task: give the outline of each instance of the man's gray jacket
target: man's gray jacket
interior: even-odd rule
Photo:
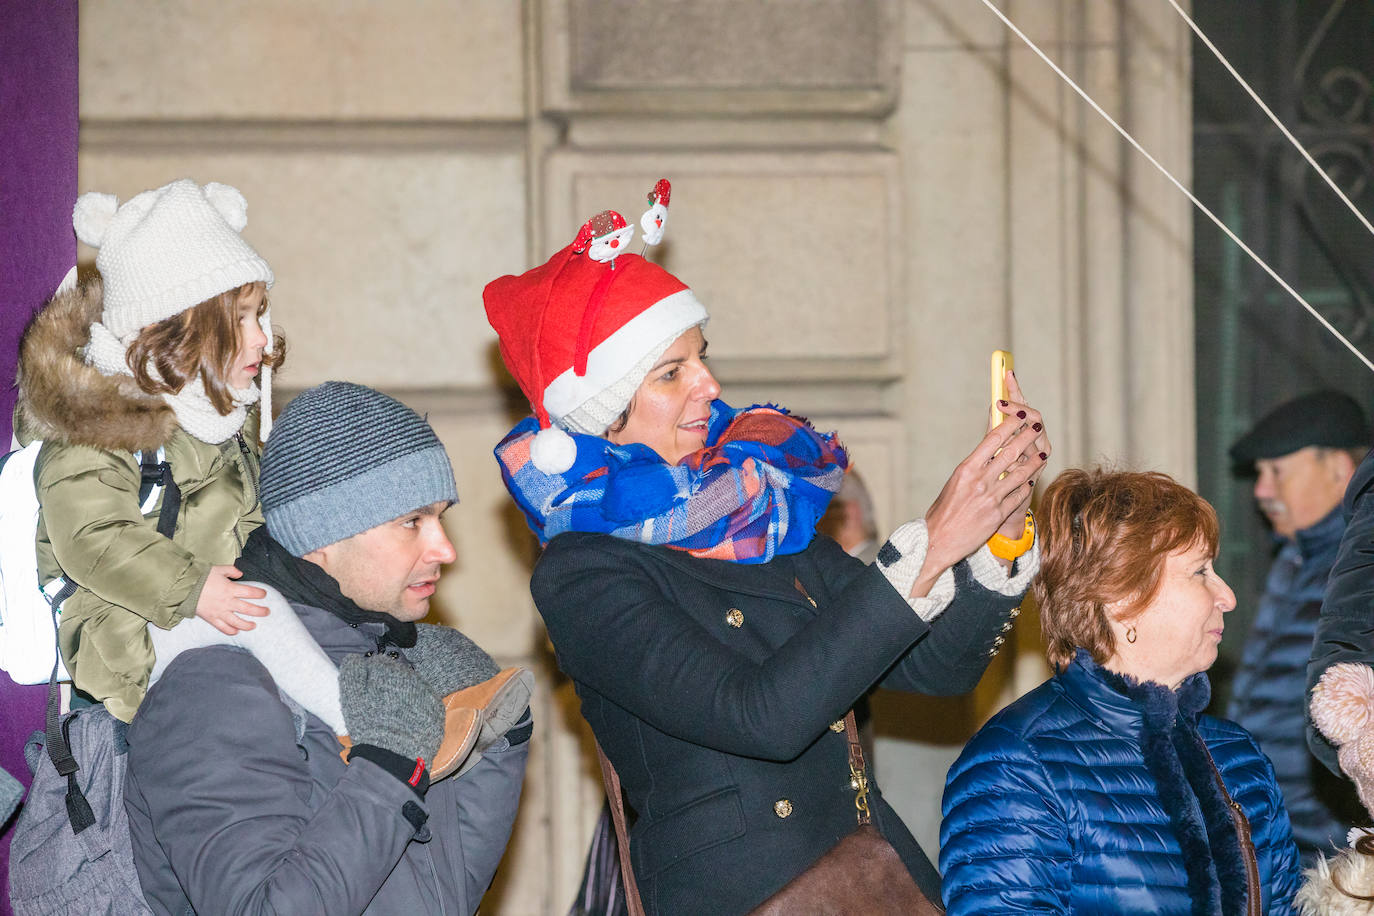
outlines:
[[[433,784],[423,799],[395,776],[365,758],[344,765],[336,738],[321,719],[288,707],[263,665],[240,648],[214,647],[182,653],[148,693],[130,728],[126,804],[139,876],[149,905],[158,914],[414,914],[473,914],[495,872],[511,833],[528,754],[530,726],[528,714],[468,772]],[[374,649],[383,626],[372,623],[349,624],[321,608],[292,604],[311,633],[333,660]]]

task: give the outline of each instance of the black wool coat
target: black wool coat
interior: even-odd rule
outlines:
[[[955,600],[930,626],[922,621],[877,569],[848,556],[829,538],[817,537],[804,552],[753,565],[695,558],[684,552],[594,534],[569,533],[553,538],[535,569],[531,588],[562,668],[574,681],[585,717],[620,776],[627,801],[638,817],[630,832],[631,861],[649,914],[746,913],[791,880],[857,826],[844,733],[830,728],[874,685],[938,695],[957,695],[973,689],[1001,641],[997,639],[1022,597],[1001,595],[976,583],[964,562],[957,567]],[[929,860],[875,787],[869,798],[875,821],[931,899],[939,900],[939,878]]]

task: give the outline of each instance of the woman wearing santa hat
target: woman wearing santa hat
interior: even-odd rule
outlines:
[[[633,877],[647,913],[746,913],[762,905],[855,831],[863,808],[927,897],[939,901],[939,875],[852,753],[846,711],[874,685],[949,696],[972,690],[1003,640],[1039,561],[1028,511],[1031,487],[1050,450],[1038,413],[1024,403],[1013,379],[1001,412],[1013,420],[994,427],[954,472],[926,515],[893,531],[870,568],[814,529],[845,474],[848,456],[834,437],[775,407],[731,408],[706,364],[705,309],[685,284],[645,258],[626,252],[634,228],[609,210],[588,222],[573,243],[522,276],[504,276],[487,285],[483,298],[506,365],[529,399],[535,414],[518,424],[495,449],[504,481],[545,549],[533,574],[532,592],[564,671],[636,817],[628,836]]]

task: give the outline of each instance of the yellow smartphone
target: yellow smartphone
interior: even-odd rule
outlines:
[[[1008,391],[1006,383],[1006,372],[1014,370],[1014,362],[1012,352],[1005,350],[1000,349],[992,351],[990,363],[990,387],[991,391],[990,412],[990,417],[993,428],[1008,418],[997,408],[997,401],[1008,399]]]

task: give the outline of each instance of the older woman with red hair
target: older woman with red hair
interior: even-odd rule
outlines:
[[[945,790],[940,862],[949,914],[1019,913],[1210,914],[1291,913],[1299,878],[1296,848],[1272,767],[1249,735],[1234,723],[1202,714],[1211,693],[1206,671],[1214,662],[1234,595],[1212,566],[1219,542],[1216,514],[1206,501],[1163,474],[1074,470],[1061,474],[1045,491],[1038,524],[1043,546],[1041,570],[1033,584],[1054,676],[995,716],[972,739],[950,771]]]

